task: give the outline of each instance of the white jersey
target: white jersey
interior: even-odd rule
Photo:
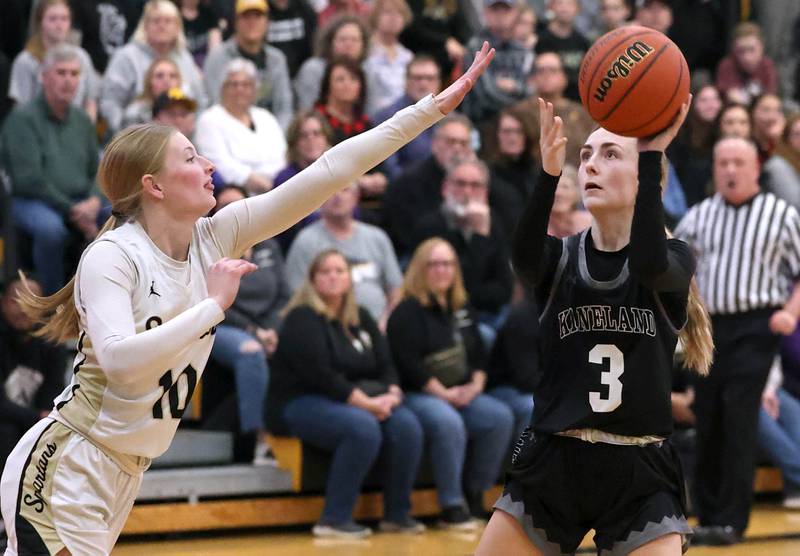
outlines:
[[[374,129],[346,141],[327,151],[320,159],[276,190],[231,204],[211,218],[202,218],[196,223],[186,262],[173,260],[160,251],[138,222],[129,222],[100,237],[86,250],[76,273],[75,300],[79,318],[80,335],[72,382],[55,401],[54,417],[92,441],[127,470],[138,471],[167,449],[211,351],[215,326],[223,320],[225,314],[216,302],[208,298],[206,279],[207,268],[222,257],[238,257],[251,246],[288,228],[322,204],[330,195],[349,184],[442,117],[431,95]]]

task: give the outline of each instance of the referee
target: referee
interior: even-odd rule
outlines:
[[[676,228],[675,235],[691,244],[697,255],[698,265],[696,276],[703,299],[711,315],[716,349],[715,360],[708,377],[697,382],[695,405],[697,432],[696,506],[699,520],[694,539],[695,544],[727,545],[739,542],[747,525],[752,498],[758,416],[761,397],[773,358],[777,352],[780,334],[787,335],[794,331],[800,311],[800,289],[795,283],[800,275],[800,215],[792,206],[770,193],[760,191],[758,183],[759,171],[756,146],[743,138],[723,138],[715,146],[713,167],[716,194],[693,207]]]

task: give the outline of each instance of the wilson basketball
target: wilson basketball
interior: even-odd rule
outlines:
[[[579,89],[582,102],[591,117],[604,128],[616,134],[635,137],[648,137],[666,128],[672,121],[689,95],[690,77],[688,66],[680,49],[668,38],[660,32],[641,26],[625,26],[609,32],[598,39],[584,57],[579,72]]]

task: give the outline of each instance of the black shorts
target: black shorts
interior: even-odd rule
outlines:
[[[516,445],[511,470],[507,473],[504,491],[494,508],[507,512],[518,520],[534,545],[545,555],[573,554],[590,528],[595,530],[594,541],[600,555],[622,555],[664,535],[672,533],[681,533],[685,552],[692,531],[686,521],[683,480],[679,458],[669,442],[644,446],[623,446],[588,442],[572,437],[536,435],[527,428]]]

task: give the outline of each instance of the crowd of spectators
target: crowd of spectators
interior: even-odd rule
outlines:
[[[781,248],[790,252],[800,233],[792,227],[800,204],[800,5],[797,1],[586,0],[258,0],[5,0],[0,26],[0,163],[3,180],[3,229],[11,229],[4,248],[44,294],[53,294],[71,277],[83,246],[94,239],[111,211],[94,182],[102,146],[123,127],[155,120],[180,130],[213,165],[218,206],[279,187],[337,143],[384,122],[396,112],[445,87],[470,61],[484,39],[496,47],[496,58],[457,112],[416,138],[293,227],[244,254],[259,270],[243,280],[238,298],[218,328],[212,359],[229,373],[238,404],[239,434],[255,435],[254,464],[274,463],[264,433],[291,434],[334,455],[316,535],[364,536],[370,530],[351,519],[356,497],[373,462],[381,460],[386,470],[384,530],[418,532],[425,527],[410,516],[410,493],[423,452],[429,453],[445,526],[468,530],[473,516],[484,517],[483,492],[497,480],[510,446],[531,417],[537,376],[537,308],[514,280],[508,249],[517,219],[534,190],[540,169],[537,96],[553,103],[567,138],[567,158],[547,233],[560,238],[586,229],[591,219],[582,207],[577,175],[580,147],[595,125],[580,104],[576,80],[582,58],[597,36],[623,25],[640,24],[668,34],[684,52],[692,72],[693,101],[687,121],[668,153],[664,204],[669,225],[699,233],[694,214],[714,198],[727,198],[720,165],[720,140],[735,137],[751,142],[757,155],[753,191],[788,213]],[[20,281],[6,272],[0,315],[0,425],[3,455],[49,404],[65,366],[65,353],[29,336],[30,324],[12,303]],[[800,405],[798,333],[786,335],[769,384],[764,369],[748,377],[748,388],[763,391],[763,407],[737,416],[750,424],[762,449],[784,471],[786,508],[800,508]],[[695,426],[695,385],[689,380],[673,398],[676,419],[683,429]],[[705,519],[704,525],[724,528],[712,541],[738,541],[747,517],[740,507],[733,523]],[[789,253],[774,279],[788,292],[800,272],[800,255]],[[730,239],[744,226],[722,221],[716,232]],[[700,484],[701,502],[707,505],[725,497]],[[737,433],[700,424],[701,438]],[[701,446],[701,466],[712,464]]]

